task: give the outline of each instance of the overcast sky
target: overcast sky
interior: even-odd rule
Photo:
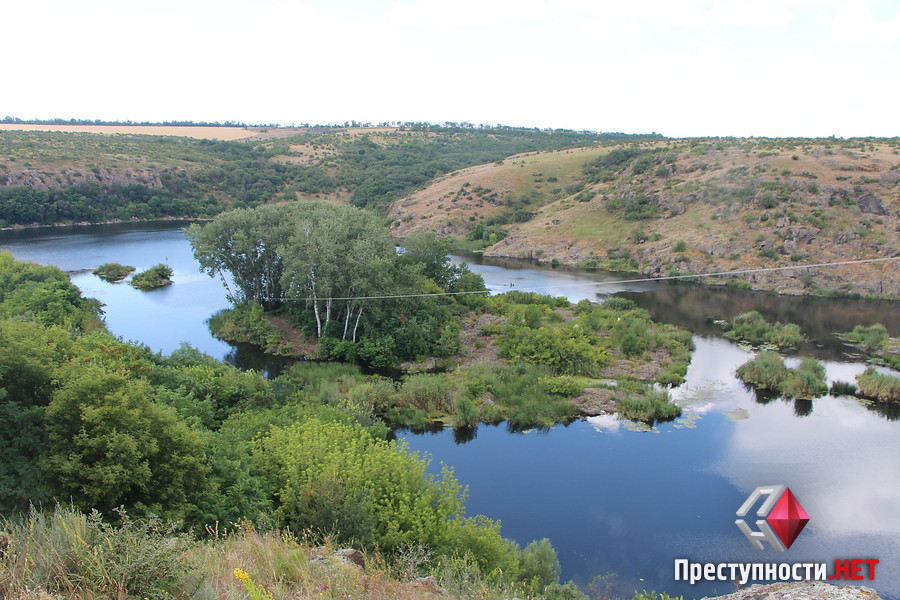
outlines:
[[[632,132],[657,132],[672,136],[732,135],[749,136],[900,136],[900,2],[896,0],[425,0],[5,0],[0,50],[4,59],[0,116],[150,121],[182,120],[286,124],[401,121],[447,121]]]

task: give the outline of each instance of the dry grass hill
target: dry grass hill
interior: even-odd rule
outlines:
[[[676,140],[518,155],[493,164],[482,165],[454,172],[391,205],[392,232],[399,238],[419,229],[466,239],[469,247],[483,246],[485,255],[527,258],[558,264],[638,271],[650,276],[778,267],[796,267],[808,264],[900,256],[900,140],[791,140],[717,139],[709,140]],[[743,285],[789,293],[900,295],[900,270],[893,261],[862,265],[792,270],[743,276]]]

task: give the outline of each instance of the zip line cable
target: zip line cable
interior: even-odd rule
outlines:
[[[675,275],[656,277],[578,283],[526,288],[518,291],[525,291],[534,292],[538,290],[574,287],[603,286],[688,279],[695,279],[772,272],[861,264],[899,261],[900,256],[871,259],[860,259],[856,260],[776,267],[749,269],[696,274]],[[362,300],[393,299],[481,294],[490,294],[492,290],[480,290],[478,291],[440,292],[367,296],[339,297],[329,298],[333,301]],[[292,301],[307,301],[312,299],[265,298],[265,300]]]

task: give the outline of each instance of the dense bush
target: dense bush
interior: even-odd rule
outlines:
[[[737,371],[738,376],[745,382],[759,389],[779,391],[782,383],[787,376],[787,369],[781,356],[775,352],[761,351],[754,358],[740,366]]]

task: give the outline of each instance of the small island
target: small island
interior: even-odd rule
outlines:
[[[133,276],[131,284],[135,288],[143,290],[149,290],[154,289],[172,284],[171,278],[173,274],[173,270],[170,266],[161,263]]]
[[[120,282],[130,274],[135,271],[135,267],[128,265],[122,265],[118,263],[112,262],[100,265],[92,271],[93,274],[110,283]]]

